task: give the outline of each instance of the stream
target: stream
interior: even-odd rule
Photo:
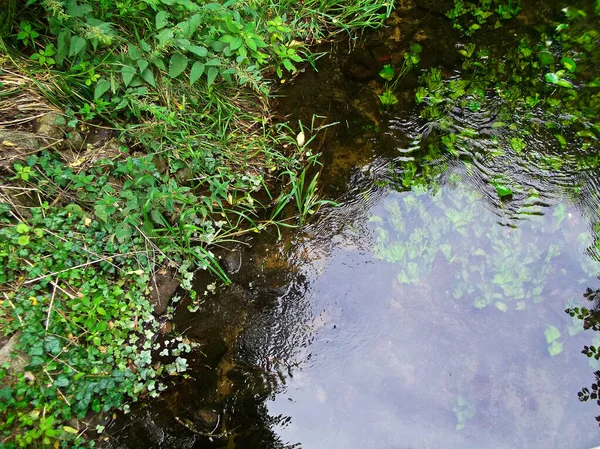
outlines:
[[[205,289],[210,280],[204,273],[196,279],[199,296],[207,296],[197,311],[189,312],[184,299],[174,318],[174,329],[201,348],[190,364],[189,377],[154,401],[137,407],[113,432],[111,448],[250,448],[505,449],[591,449],[600,443],[596,401],[580,402],[577,392],[592,384],[599,362],[580,353],[585,345],[600,344],[600,338],[564,309],[587,306],[586,289],[600,289],[600,263],[595,246],[600,192],[597,167],[584,165],[585,153],[563,151],[547,127],[539,126],[514,141],[511,133],[547,118],[514,109],[509,126],[498,99],[484,91],[480,106],[452,107],[442,119],[422,116],[423,106],[415,101],[415,91],[424,84],[418,73],[440,66],[443,79],[459,80],[463,72],[457,50],[465,47],[465,40],[448,19],[428,6],[400,1],[386,27],[351,43],[341,38],[331,52],[317,61],[318,72],[308,68],[278,94],[276,110],[291,123],[336,123],[317,132],[312,151],[322,152],[321,195],[338,202],[338,207],[324,206],[301,232],[286,230],[279,239],[275,229],[217,251],[234,282],[213,294]],[[500,43],[508,47],[533,31],[537,14],[560,2],[535,3],[498,29],[482,30],[477,45]],[[400,65],[406,52],[416,42],[421,46],[419,67],[402,78],[395,93],[399,103],[385,110],[378,99],[385,82],[376,75],[384,64]],[[448,129],[459,137],[454,151],[440,151],[439,140]],[[502,186],[510,186],[510,194],[500,195]],[[515,149],[521,140],[529,151]]]

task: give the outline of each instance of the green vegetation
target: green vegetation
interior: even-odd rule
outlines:
[[[453,9],[446,14],[462,35],[459,45],[460,72],[451,72],[439,67],[421,67],[415,98],[422,122],[419,135],[411,144],[411,149],[420,151],[414,160],[402,160],[393,165],[385,182],[400,190],[412,189],[413,194],[396,197],[385,204],[386,215],[371,217],[376,226],[375,256],[399,265],[398,282],[419,285],[441,259],[454,266],[455,282],[451,290],[455,299],[468,299],[477,308],[493,306],[500,311],[520,310],[543,299],[542,289],[555,267],[553,261],[567,241],[555,237],[567,215],[565,206],[554,206],[551,219],[540,217],[538,191],[530,186],[545,185],[545,179],[569,179],[562,193],[580,203],[589,171],[595,179],[599,165],[598,143],[600,136],[600,90],[598,40],[600,33],[600,2],[580,2],[581,10],[570,2],[554,2],[556,9],[534,18],[526,16],[517,0],[482,0],[474,2],[455,0]],[[598,330],[598,292],[589,288],[585,296],[594,303],[588,308],[573,300],[566,310],[573,318],[573,323],[562,329],[548,323],[545,334],[549,356],[562,354],[564,338],[586,329]],[[590,235],[569,236],[571,242],[577,240],[582,253],[581,268],[589,278],[597,276],[600,222],[597,210],[585,210],[591,217],[593,229]],[[475,198],[453,187],[458,166],[469,176],[475,172],[483,176],[471,178],[482,185],[483,197]],[[596,370],[600,367],[600,340],[596,335],[592,344],[582,351]],[[579,392],[579,399],[600,401],[600,371],[596,371],[596,384]],[[482,198],[493,204],[506,227],[497,226],[498,219],[475,206]],[[522,225],[512,229],[511,219],[531,220],[535,235],[523,236]],[[518,14],[509,34],[496,29]],[[386,67],[380,75],[389,82],[393,78],[394,67]],[[386,92],[387,106],[393,106],[394,88]],[[545,247],[537,238],[545,234],[553,244]],[[443,181],[447,187],[441,191],[437,184]],[[455,410],[460,426],[461,420],[458,406]],[[535,27],[521,25],[534,22]]]
[[[471,35],[487,23],[495,19],[494,27],[499,28],[502,24],[501,20],[507,20],[515,16],[520,11],[520,0],[479,0],[475,2],[469,1],[455,0],[453,9],[447,12],[446,16],[453,20],[454,28],[462,31],[467,35]]]
[[[418,44],[412,44],[408,51],[403,54],[403,63],[397,75],[396,74],[394,68],[388,64],[383,67],[379,74],[386,82],[383,93],[379,97],[382,106],[385,109],[398,103],[398,99],[393,92],[397,87],[401,79],[410,71],[418,66],[421,57],[422,47]]]
[[[557,236],[566,217],[565,207],[558,206],[550,217],[538,216],[529,217],[533,233],[522,229],[498,225],[498,216],[485,209],[482,203],[482,196],[457,186],[452,188],[434,189],[428,192],[413,187],[414,193],[409,195],[390,195],[384,205],[386,215],[371,217],[375,227],[375,244],[373,250],[375,257],[396,264],[399,268],[398,281],[403,284],[420,285],[432,272],[437,262],[450,264],[453,278],[444,281],[456,301],[470,301],[474,307],[481,309],[492,306],[503,312],[510,310],[520,310],[544,300],[543,289],[555,269],[553,261],[570,242],[567,236]],[[600,269],[600,264],[583,257],[581,270],[591,277]],[[558,351],[560,333],[546,334],[552,352]],[[590,239],[590,235],[583,234],[576,236],[583,252]],[[549,247],[542,242],[554,241]],[[536,195],[531,193],[530,198],[535,201]]]
[[[259,231],[270,225],[299,226],[325,202],[317,198],[317,157],[306,147],[316,129],[295,129],[269,120],[268,98],[274,84],[291,79],[299,66],[313,61],[309,46],[338,32],[380,25],[393,5],[369,0],[311,0],[303,2],[237,1],[210,3],[164,0],[127,0],[115,3],[103,0],[34,0],[17,9],[15,0],[8,0],[8,13],[0,16],[1,112],[25,126],[34,119],[42,97],[65,112],[53,115],[52,129],[60,132],[34,151],[25,151],[18,142],[3,140],[4,148],[12,150],[10,171],[2,171],[4,187],[0,201],[1,326],[4,334],[19,336],[12,361],[0,367],[0,441],[3,447],[88,447],[104,427],[94,423],[93,413],[126,407],[128,401],[157,394],[170,384],[166,375],[184,374],[190,343],[175,335],[164,348],[153,340],[159,326],[148,298],[154,272],[162,268],[176,270],[190,299],[190,310],[198,307],[190,284],[195,269],[210,269],[223,283],[229,280],[210,251],[210,244],[232,240],[246,232]],[[109,125],[119,138],[109,153],[77,143],[81,136]],[[296,205],[298,216],[285,216],[287,203]],[[62,147],[72,148],[77,159],[67,160]],[[25,365],[14,370],[21,358]]]

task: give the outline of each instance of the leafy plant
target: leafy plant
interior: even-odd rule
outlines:
[[[30,59],[37,61],[39,65],[48,67],[53,66],[56,62],[54,58],[52,57],[56,55],[56,50],[53,44],[49,44],[43,49],[41,49],[37,52],[31,55]]]
[[[26,21],[22,21],[20,24],[20,30],[17,35],[17,39],[21,41],[25,47],[26,46],[31,45],[31,47],[35,47],[35,40],[41,35],[33,29],[32,24]]]

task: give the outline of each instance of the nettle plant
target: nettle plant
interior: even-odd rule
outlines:
[[[128,1],[117,4],[101,0],[63,2],[56,0],[42,3],[48,15],[49,30],[56,38],[56,53],[53,57],[53,64],[68,68],[76,79],[86,79],[89,73],[87,67],[82,70],[81,62],[90,62],[97,77],[94,84],[94,99],[110,98],[124,100],[123,91],[145,88],[158,89],[159,85],[182,79],[191,86],[202,79],[209,88],[218,79],[241,84],[259,85],[262,79],[262,69],[267,64],[277,67],[276,72],[281,78],[284,70],[296,71],[294,64],[303,60],[298,52],[303,45],[292,41],[290,28],[285,15],[268,17],[246,3],[234,1],[200,4],[190,1]],[[27,43],[26,37],[34,38],[25,22],[21,28],[19,39]]]

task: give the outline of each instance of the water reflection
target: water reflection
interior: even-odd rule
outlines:
[[[591,447],[598,435],[589,431],[581,435],[578,427],[590,416],[590,409],[576,400],[582,373],[589,372],[588,362],[579,352],[589,337],[580,332],[583,328],[562,312],[567,304],[579,303],[579,282],[595,283],[590,273],[597,271],[574,241],[586,244],[587,224],[574,207],[556,206],[538,220],[525,221],[517,230],[500,225],[496,217],[472,191],[470,196],[458,187],[442,186],[437,194],[389,191],[371,206],[369,232],[363,231],[366,218],[347,221],[332,248],[301,271],[311,284],[302,297],[312,310],[312,318],[307,319],[304,307],[293,328],[302,349],[292,358],[294,367],[285,378],[285,389],[267,403],[270,415],[292,417],[286,425],[275,428],[283,442],[300,443],[303,448],[344,447],[479,447],[504,448]],[[383,246],[389,250],[397,242],[406,243],[405,254],[416,251],[414,260],[428,264],[427,269],[406,274],[407,257],[385,257],[356,245],[356,235],[376,249],[381,231],[396,235]],[[465,225],[448,230],[448,210],[462,211]],[[475,274],[482,286],[457,294],[457,289]],[[513,281],[520,271],[526,274],[516,285],[502,286],[502,275]],[[398,203],[412,204],[402,220],[396,215]],[[312,239],[303,250],[319,254],[319,243]],[[460,262],[474,256],[482,259],[462,268]],[[550,325],[561,334],[553,340],[546,335]],[[473,198],[468,209],[459,197]],[[508,262],[508,267],[497,269],[493,263]],[[452,245],[452,252],[444,255],[444,245]],[[480,302],[487,292],[492,302]],[[430,222],[422,223],[426,213],[432,216]],[[556,340],[561,352],[551,349]],[[445,216],[433,212],[437,208],[446,212]],[[298,298],[281,299],[297,303]],[[433,247],[435,255],[426,254]]]

